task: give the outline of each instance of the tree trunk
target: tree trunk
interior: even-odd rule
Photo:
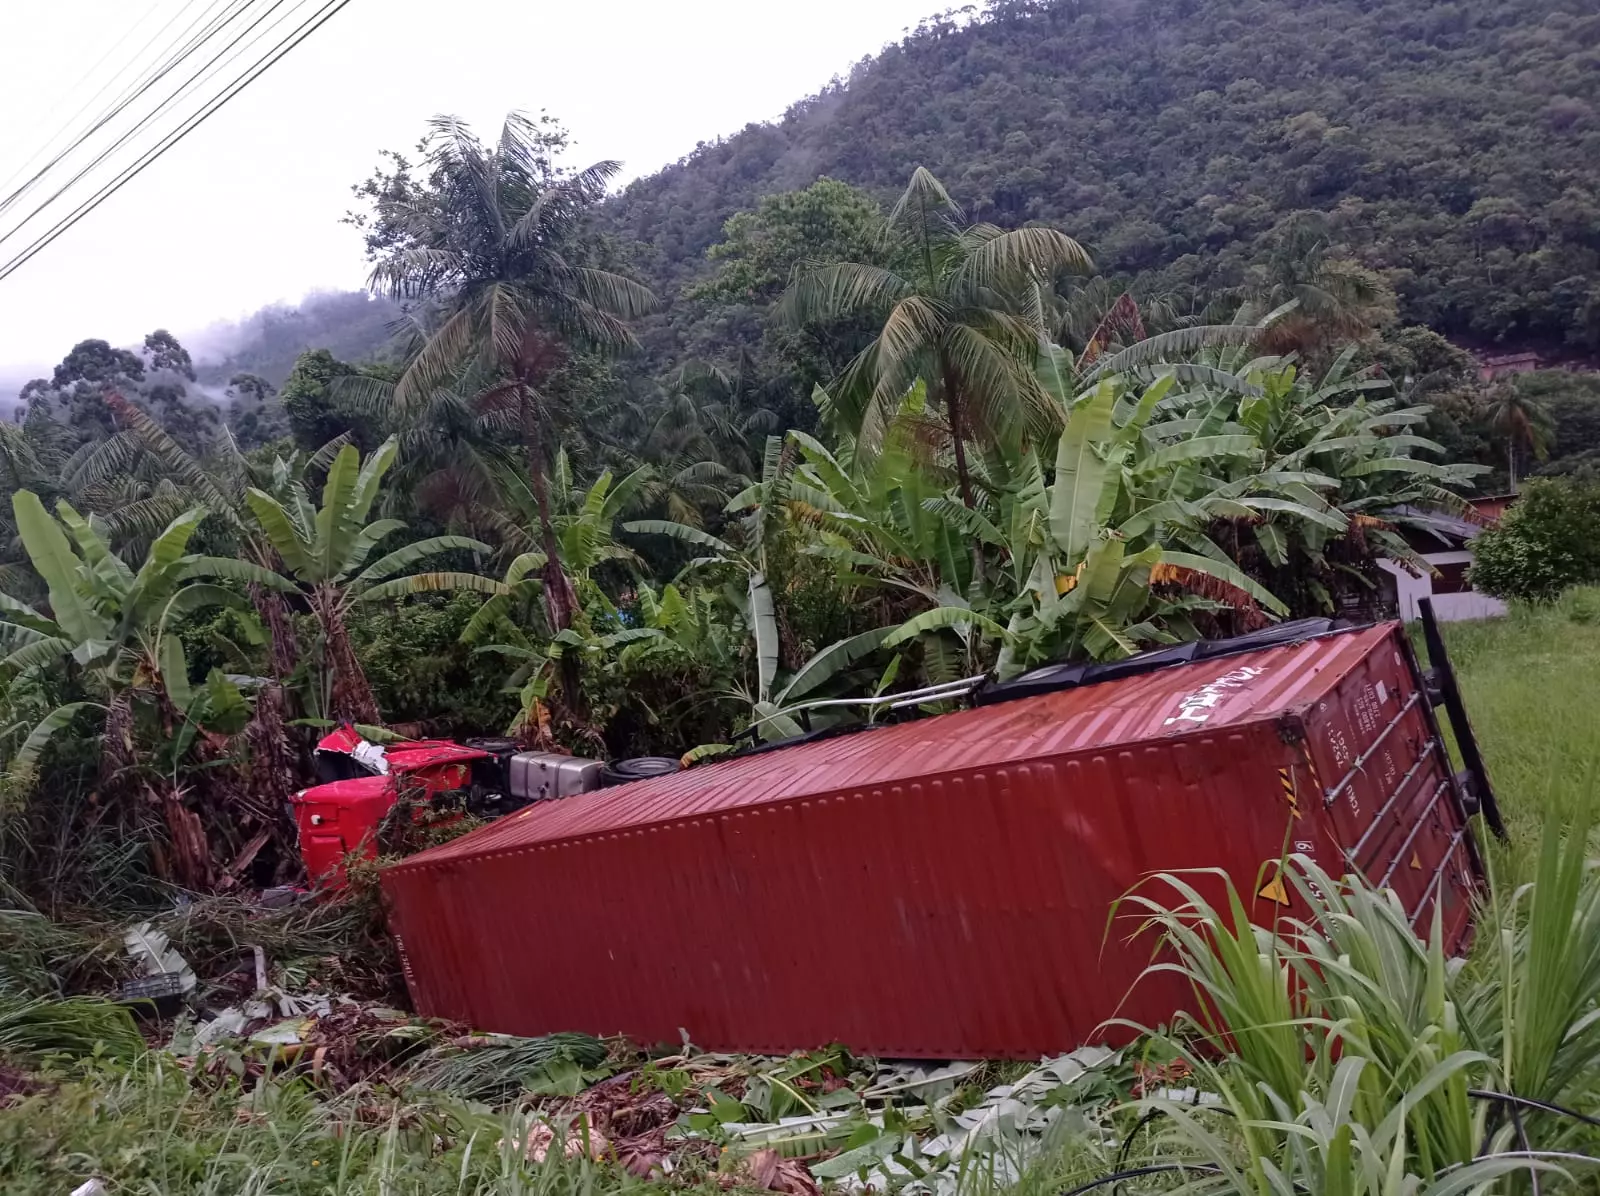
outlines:
[[[519,401],[530,481],[534,494],[540,528],[540,538],[546,561],[542,571],[546,608],[553,632],[559,632],[571,626],[576,606],[576,595],[562,565],[560,547],[551,520],[549,495],[542,450],[542,439],[538,416],[530,400],[525,382],[519,389]]]
[[[152,799],[160,805],[168,832],[167,860],[172,880],[191,891],[204,893],[212,889],[217,879],[205,830],[199,815],[184,805],[182,787],[165,785],[162,792],[150,791]]]
[[[269,635],[269,659],[272,676],[278,682],[285,682],[298,663],[299,647],[290,612],[282,595],[253,583],[249,587],[250,600],[266,627]]]
[[[1516,457],[1515,450],[1516,446],[1515,439],[1510,439],[1507,449],[1509,486],[1510,491],[1515,493],[1517,489]]]
[[[341,721],[379,724],[381,717],[371,687],[355,654],[343,616],[336,587],[320,584],[311,596],[312,607],[322,628],[325,648],[325,665],[331,677],[328,717]]]
[[[961,399],[953,378],[947,371],[942,379],[947,417],[949,424],[961,498],[964,506],[971,511],[976,507],[965,449]],[[982,583],[985,577],[982,543],[974,538],[971,549],[972,577],[975,582]]]
[[[947,374],[943,380],[946,412],[949,424],[960,492],[963,503],[968,509],[973,509],[975,504],[965,449],[961,399],[952,379]]]
[[[136,760],[136,753],[133,741],[133,701],[131,693],[123,691],[110,699],[103,727],[102,746],[97,779],[97,787],[103,801],[112,802],[123,787]]]
[[[296,788],[299,758],[288,724],[288,691],[282,683],[274,682],[262,686],[257,694],[251,719],[243,733],[249,756],[247,791],[255,814],[263,823],[262,832],[268,837],[250,853],[251,859],[266,841],[272,841],[280,868],[299,856],[295,846],[296,832],[286,810]],[[247,859],[241,867],[247,867],[251,861]]]

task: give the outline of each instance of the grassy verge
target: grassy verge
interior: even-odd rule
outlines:
[[[1592,778],[1600,764],[1600,588],[1571,590],[1557,605],[1515,608],[1503,619],[1445,625],[1445,640],[1511,836],[1511,843],[1493,854],[1501,879],[1520,883],[1530,878],[1541,832],[1548,821],[1570,822],[1594,792]]]
[[[92,1067],[78,1077],[54,1084],[0,1116],[0,1189],[8,1196],[63,1196],[94,1175],[101,1178],[108,1196],[246,1196],[573,1196],[647,1189],[617,1169],[579,1156],[536,1167],[523,1157],[532,1119],[519,1113],[492,1114],[481,1107],[418,1100],[360,1086],[332,1099],[321,1098],[303,1083],[269,1080],[245,1084],[228,1075],[213,1081],[189,1075],[166,1056],[152,1055],[130,1068]]]

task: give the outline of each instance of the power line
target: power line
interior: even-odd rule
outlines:
[[[225,2],[232,5],[232,10],[211,19],[203,30],[156,67],[142,82],[135,82],[93,126],[20,189],[0,204],[0,213],[35,184],[46,172],[69,155],[134,102],[167,76],[236,18],[242,15],[253,0],[214,0],[211,11]],[[82,179],[100,166],[147,126],[157,120],[238,41],[237,37],[206,63],[176,92],[162,100],[130,129],[122,133],[52,194],[14,225],[10,231],[0,235],[0,244],[11,239]],[[286,0],[276,0],[268,12],[251,25],[250,30]],[[183,32],[187,33],[204,18],[203,14]]]
[[[58,165],[174,68],[216,30],[213,26],[202,36],[191,41],[180,54],[156,65],[141,79],[137,78],[121,92],[90,126],[18,188],[0,201],[0,213],[10,207]],[[127,71],[125,66],[110,78],[46,144],[45,150],[64,132],[103,94]],[[197,0],[188,0],[135,54],[131,61],[136,62]],[[204,18],[203,14],[180,33],[180,39]],[[216,9],[225,0],[213,0],[211,10]],[[7,185],[27,166],[25,165],[7,181]],[[230,0],[236,4],[241,0]]]
[[[280,42],[252,67],[238,77],[202,109],[120,175],[17,255],[0,267],[0,282],[7,278],[113,195],[228,103],[243,90],[346,7],[352,0],[328,0],[321,9]]]
[[[99,168],[146,128],[160,120],[190,90],[220,69],[225,59],[230,62],[237,52],[229,54],[244,38],[288,0],[273,0],[271,6],[249,26],[225,45],[182,84],[84,166],[64,184],[18,222],[11,230],[0,235],[0,246],[17,236],[38,216],[85,177]],[[141,93],[165,76],[234,17],[239,16],[252,0],[242,0],[242,7],[236,9],[195,39],[177,55],[171,58],[147,84],[139,89]],[[298,8],[311,0],[294,0]],[[262,39],[259,34],[250,44]],[[241,0],[230,0],[240,6]]]
[[[60,138],[69,132],[72,126],[100,96],[104,94],[129,67],[125,65],[116,72],[49,137],[28,157],[22,161],[0,185],[0,189],[8,187]],[[121,44],[129,39],[133,34],[160,6],[161,0],[154,0],[151,4],[120,37],[113,39],[102,54],[67,91],[69,93],[88,83]],[[130,66],[176,18],[176,14],[130,59]],[[195,0],[187,0],[191,5]]]

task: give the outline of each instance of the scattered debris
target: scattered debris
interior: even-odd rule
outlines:
[[[1115,1095],[1103,1071],[1120,1057],[1105,1048],[1088,1047],[1045,1061],[1013,1081],[979,1089],[974,1082],[992,1066],[972,1061],[940,1065],[882,1064],[865,1071],[839,1051],[774,1060],[730,1060],[725,1056],[706,1056],[681,1066],[690,1077],[720,1075],[721,1083],[695,1087],[702,1100],[680,1117],[667,1146],[698,1139],[715,1143],[736,1157],[736,1178],[770,1190],[809,1195],[819,1180],[849,1191],[889,1190],[949,1196],[958,1190],[960,1176],[978,1162],[1002,1185],[1013,1182],[1063,1123],[1082,1131],[1090,1123],[1078,1110]],[[730,1070],[746,1072],[742,1096],[734,1097],[726,1078]],[[810,1187],[796,1179],[796,1168],[803,1168]],[[784,1160],[775,1170],[771,1158]]]
[[[122,945],[144,975],[133,984],[170,983],[188,1002],[163,1044],[197,1074],[251,1076],[293,1070],[328,1094],[365,1084],[376,1109],[408,1100],[407,1091],[436,1093],[475,1105],[516,1108],[526,1120],[508,1145],[535,1165],[559,1157],[607,1161],[648,1182],[711,1176],[722,1188],[817,1196],[823,1191],[954,1196],[975,1166],[1000,1187],[1009,1185],[1062,1133],[1086,1134],[1110,1150],[1117,1145],[1100,1112],[1114,1101],[1182,1088],[1189,1076],[1181,1063],[1128,1062],[1106,1049],[1089,1047],[1029,1066],[978,1061],[911,1063],[860,1059],[837,1047],[779,1058],[700,1052],[687,1042],[677,1053],[646,1059],[629,1045],[572,1033],[530,1038],[470,1033],[461,1025],[427,1020],[322,987],[302,955],[269,969],[267,952],[260,946],[233,947],[233,969],[200,990],[194,970],[160,929],[146,922],[125,931]],[[0,1076],[0,1096],[30,1091],[25,1083]],[[225,954],[206,956],[218,968],[229,966]]]
[[[196,976],[183,956],[171,946],[168,935],[148,922],[143,922],[126,930],[123,939],[127,953],[147,977],[175,977],[174,983],[183,994],[193,991],[197,984]]]
[[[802,1162],[785,1158],[775,1149],[765,1147],[743,1160],[737,1173],[729,1178],[741,1180],[746,1184],[764,1190],[789,1194],[793,1196],[818,1196],[821,1188]]]
[[[585,1119],[581,1118],[561,1128],[563,1158],[571,1159],[586,1155],[597,1162],[610,1154],[610,1145],[605,1136],[589,1125]],[[522,1150],[526,1158],[533,1163],[545,1163],[557,1137],[557,1127],[541,1120],[531,1125]]]
[[[602,1065],[609,1051],[601,1040],[582,1034],[558,1033],[535,1038],[521,1038],[499,1035],[463,1035],[429,1049],[408,1075],[411,1083],[420,1088],[447,1093],[468,1100],[501,1105],[525,1091],[560,1090],[564,1079],[573,1095],[587,1085],[582,1071]]]

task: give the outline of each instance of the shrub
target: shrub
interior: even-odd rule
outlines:
[[[1529,481],[1519,500],[1496,527],[1486,531],[1473,542],[1475,561],[1470,578],[1475,588],[1498,597],[1531,601],[1554,601],[1567,587],[1600,581],[1600,484],[1551,479]]]
[[[510,722],[516,705],[501,692],[502,675],[491,659],[475,655],[472,648],[459,642],[460,633],[481,603],[481,595],[463,593],[450,596],[436,595],[410,602],[401,609],[365,609],[349,619],[350,633],[381,710],[390,723],[424,723],[426,732],[460,735],[496,734]]]

